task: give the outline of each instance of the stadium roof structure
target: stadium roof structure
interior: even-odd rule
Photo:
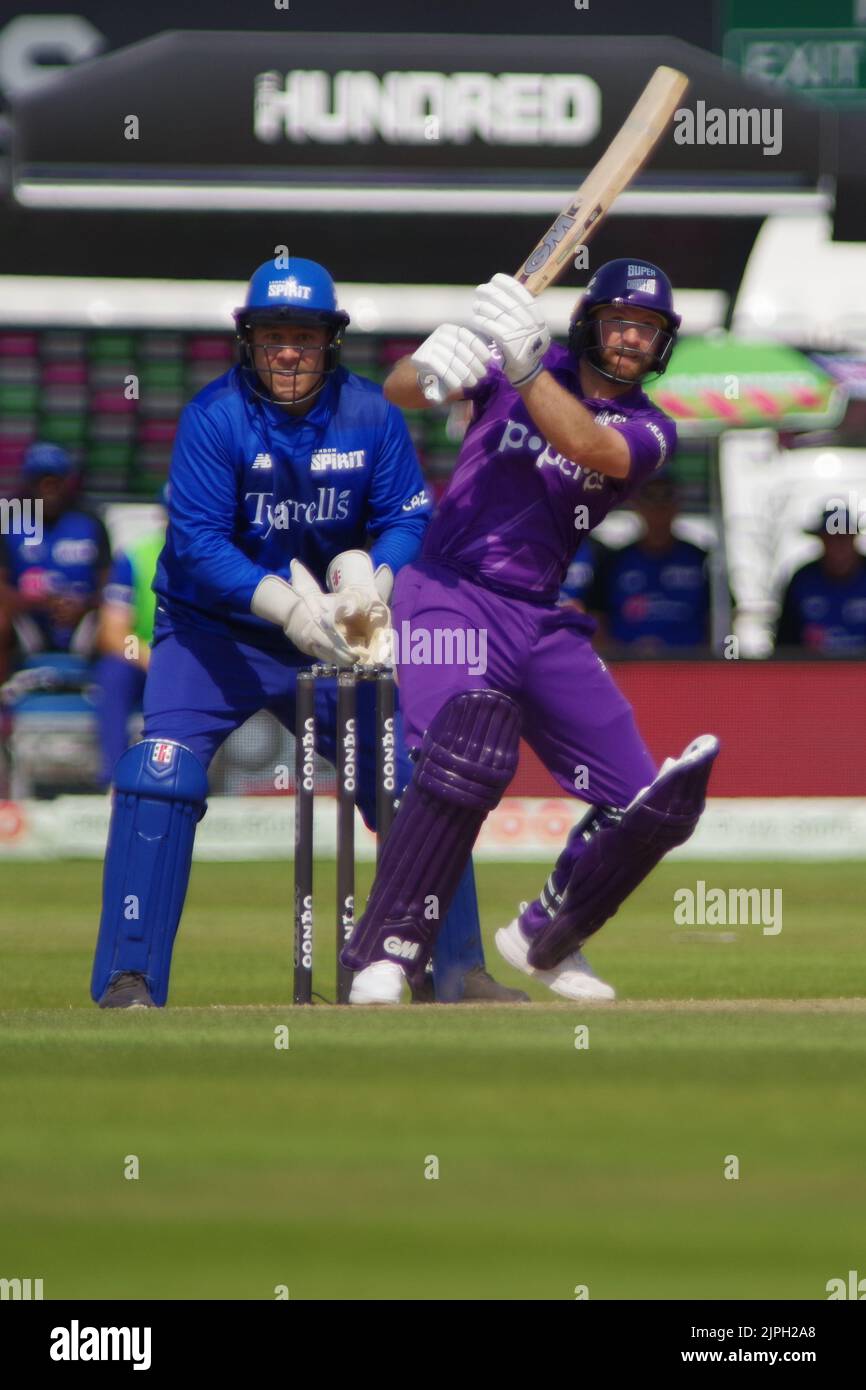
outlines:
[[[866,352],[866,244],[833,241],[830,215],[817,213],[782,219],[771,217],[763,224],[746,268],[733,311],[732,329],[740,338],[761,340],[768,337],[800,347]]]

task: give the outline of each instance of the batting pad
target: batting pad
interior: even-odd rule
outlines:
[[[653,782],[633,799],[618,821],[602,825],[591,837],[577,860],[555,917],[536,934],[528,954],[529,962],[534,968],[551,970],[601,928],[670,849],[689,840],[705,807],[706,790],[713,762],[720,751],[717,738],[704,734],[693,741],[676,761],[668,762]]]
[[[194,754],[182,744],[167,740],[147,739],[133,746],[117,761],[114,798],[103,877],[103,904],[91,984],[91,996],[98,1003],[114,976],[129,971],[144,974],[154,1003],[161,1006],[166,1003],[172,949],[188,886],[196,824],[204,816],[208,784],[206,771]]]
[[[368,905],[340,956],[344,965],[357,971],[378,960],[396,959],[412,983],[421,981],[440,926],[450,906],[486,814],[496,806],[517,769],[521,715],[518,705],[506,695],[492,690],[472,690],[452,697],[435,716],[423,740],[416,769],[385,843]]]

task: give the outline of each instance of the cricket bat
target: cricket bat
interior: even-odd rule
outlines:
[[[689,80],[681,71],[665,66],[658,66],[628,117],[601,158],[516,273],[516,277],[535,297],[561,277],[580,246],[585,245],[619,195],[648,160],[678,107],[687,89]],[[440,402],[445,398],[440,383],[430,377],[424,382],[423,393],[430,402]]]
[[[581,246],[585,245],[619,195],[648,160],[678,107],[688,86],[688,78],[681,72],[666,66],[658,66],[636,104],[603,156],[516,273],[516,277],[535,297],[560,277]]]

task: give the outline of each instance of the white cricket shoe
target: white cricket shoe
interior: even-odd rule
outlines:
[[[616,998],[615,990],[594,973],[582,952],[576,951],[567,956],[553,970],[539,970],[530,964],[528,957],[530,943],[521,930],[518,919],[514,919],[508,926],[498,930],[495,935],[496,948],[506,962],[549,987],[555,993],[567,999],[608,1001]]]
[[[391,1005],[400,1004],[406,978],[402,967],[394,961],[379,960],[366,967],[355,975],[352,985],[349,998],[350,1005],[386,1004]]]

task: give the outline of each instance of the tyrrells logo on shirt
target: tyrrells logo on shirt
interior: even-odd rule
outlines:
[[[263,492],[246,492],[244,502],[255,501],[252,522],[256,527],[264,528],[264,537],[268,538],[273,530],[288,530],[292,524],[314,524],[345,519],[349,516],[352,493],[347,489],[338,491],[335,487],[319,487],[316,491],[316,499],[309,501],[297,501],[293,499],[286,499],[274,504],[272,494]]]
[[[312,453],[310,460],[310,472],[339,471],[350,471],[363,468],[365,463],[366,453],[365,449],[360,449],[342,452],[334,448],[325,448]]]

